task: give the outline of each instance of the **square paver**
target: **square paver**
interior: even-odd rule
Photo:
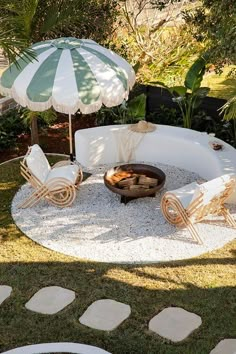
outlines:
[[[5,285],[0,285],[0,305],[9,297],[12,291],[12,287]]]
[[[108,299],[104,299],[96,301],[90,305],[84,313],[79,319],[80,323],[92,328],[105,331],[109,331],[113,330],[122,323],[125,319],[129,317],[131,310],[130,306],[120,302],[114,300]]]
[[[54,314],[65,308],[67,306],[74,301],[75,297],[75,292],[71,290],[56,286],[51,286],[49,287],[45,287],[41,289],[36,293],[33,296],[25,305],[27,309],[32,311],[44,314]]]
[[[236,354],[236,339],[225,339],[221,341],[217,344],[217,346],[209,353],[212,354]]]
[[[160,313],[151,319],[149,323],[149,329],[157,334],[174,342],[178,342],[183,340],[189,336],[194,330],[200,326],[202,322],[201,317],[193,313],[187,311],[181,308],[175,307],[169,307],[160,312]]]

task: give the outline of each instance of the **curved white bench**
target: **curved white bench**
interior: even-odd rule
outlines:
[[[202,133],[188,129],[162,125],[157,125],[157,129],[153,132],[145,134],[142,140],[135,151],[135,161],[158,162],[182,168],[197,173],[203,178],[209,180],[218,177],[222,175],[231,173],[236,175],[236,149],[219,139],[210,137],[207,133]],[[84,167],[90,167],[102,164],[123,162],[118,160],[118,155],[117,142],[114,135],[117,130],[127,129],[127,125],[114,125],[85,129],[76,131],[75,136],[75,144],[76,158]],[[209,144],[210,140],[216,140],[224,145],[224,150],[214,151]],[[228,202],[236,204],[236,189],[235,192]]]

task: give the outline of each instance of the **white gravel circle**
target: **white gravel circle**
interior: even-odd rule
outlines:
[[[82,183],[74,203],[70,208],[59,209],[43,201],[29,209],[20,209],[16,206],[25,199],[32,190],[28,183],[23,185],[16,194],[12,203],[12,216],[17,226],[30,238],[36,242],[50,249],[69,255],[93,261],[121,263],[142,263],[178,260],[190,258],[221,247],[225,244],[234,239],[236,232],[224,223],[221,217],[210,218],[196,226],[205,245],[197,245],[193,243],[187,229],[178,229],[165,221],[160,209],[160,198],[166,190],[173,190],[198,179],[196,174],[179,168],[158,163],[148,163],[162,169],[166,175],[166,183],[164,189],[153,198],[141,198],[130,202],[126,205],[120,203],[120,197],[110,191],[104,186],[103,179],[104,172],[113,165],[103,165],[92,169],[83,169],[93,174],[87,180]],[[230,208],[232,216],[236,217],[236,206]]]

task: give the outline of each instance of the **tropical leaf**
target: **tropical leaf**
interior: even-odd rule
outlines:
[[[135,72],[136,73],[137,73],[141,65],[141,64],[139,61],[137,62],[136,63],[133,67],[133,69]]]
[[[236,119],[236,96],[234,96],[223,105],[220,109],[220,114],[224,114],[224,117],[222,117],[226,120]]]
[[[144,94],[140,94],[128,102],[128,115],[133,118],[138,118],[143,119],[145,118],[146,110],[146,95]]]
[[[200,88],[204,73],[205,73],[205,68],[206,62],[204,58],[202,56],[195,61],[188,71],[186,75],[184,84],[186,88],[191,90],[194,91]]]
[[[172,94],[176,93],[180,96],[184,96],[186,94],[187,90],[187,88],[183,86],[172,86],[174,87],[170,87],[169,90]]]
[[[23,38],[17,39],[12,36],[10,31],[4,33],[0,27],[0,49],[1,47],[4,53],[4,54],[10,63],[15,62],[16,66],[19,67],[19,65],[16,61],[17,57],[21,56],[23,60],[27,61],[31,61],[36,58],[36,56],[35,52],[31,49],[27,48],[27,41]]]
[[[202,100],[199,96],[195,96],[195,98],[192,102],[192,108],[193,110],[197,109],[200,105],[202,101]]]
[[[210,88],[208,87],[201,87],[197,89],[194,93],[195,95],[201,98],[203,98],[207,96],[210,90]]]

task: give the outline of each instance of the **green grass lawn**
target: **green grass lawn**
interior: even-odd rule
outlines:
[[[220,75],[214,73],[214,72],[204,76],[204,78],[201,86],[206,86],[210,87],[209,97],[210,96],[218,98],[228,99],[227,100],[236,95],[236,79],[234,78],[230,78],[227,76],[232,68],[234,67],[230,66],[232,67],[225,67],[222,74]]]
[[[1,284],[10,285],[13,289],[12,295],[0,306],[0,351],[32,343],[66,341],[82,343],[98,346],[115,354],[133,353],[168,354],[208,354],[221,339],[228,338],[236,338],[236,328],[235,324],[236,312],[236,289],[235,268],[236,242],[232,242],[221,249],[193,259],[162,264],[142,265],[128,265],[106,264],[87,262],[51,251],[40,246],[29,239],[15,226],[10,213],[11,201],[20,185],[24,182],[19,173],[19,161],[14,161],[0,166],[0,229],[1,241],[0,264],[0,274]],[[203,324],[183,342],[175,344],[148,331],[148,321],[167,306],[179,306],[201,316]],[[79,318],[90,304],[97,299],[109,298],[131,305],[131,316],[112,332],[106,332],[89,329],[79,323]],[[31,296],[41,288],[49,285],[57,285],[76,291],[76,299],[72,304],[57,314],[53,315],[42,315],[28,311],[24,306]]]

